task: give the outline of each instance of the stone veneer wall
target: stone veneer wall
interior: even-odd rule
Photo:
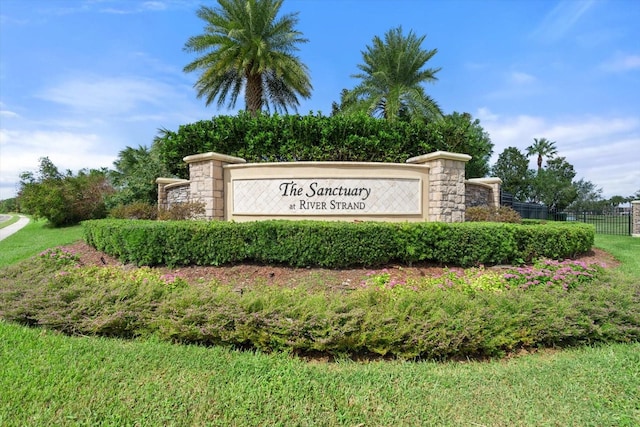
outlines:
[[[465,181],[465,195],[466,199],[465,203],[466,207],[481,206],[485,206],[500,207],[500,186],[502,181],[498,178],[475,178]]]
[[[470,155],[438,151],[424,155],[411,158],[406,161],[407,163],[420,164],[429,167],[429,213],[428,220],[443,222],[463,222],[465,210],[465,164],[471,159]]]
[[[467,182],[465,185],[465,206],[466,208],[478,206],[490,206],[491,200],[492,202],[491,188]]]
[[[179,200],[189,201],[190,197],[189,188],[189,180],[168,178],[157,178],[156,182],[158,185],[158,207],[166,209],[173,203],[175,203]]]
[[[204,218],[225,220],[224,207],[224,179],[223,166],[228,164],[245,163],[244,159],[238,158],[217,153],[209,153],[199,154],[185,157],[184,160],[189,166],[190,182],[190,196],[192,202],[203,202],[205,209]]]
[[[631,233],[633,237],[640,237],[640,200],[636,200],[631,202],[632,227]]]
[[[166,195],[167,205],[170,206],[174,204],[187,203],[190,201],[190,184],[184,184],[182,185],[175,186],[166,189]]]

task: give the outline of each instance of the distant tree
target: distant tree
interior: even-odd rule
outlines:
[[[576,174],[573,166],[567,162],[564,157],[558,157],[547,160],[546,168],[539,170],[532,182],[532,190],[531,201],[545,204],[548,208],[550,212],[558,212],[563,210],[573,202],[577,196],[577,191],[572,181]]]
[[[621,195],[616,195],[609,198],[606,202],[607,212],[612,213],[616,213],[617,209],[619,206],[628,202],[631,201],[628,197],[620,196]]]
[[[158,196],[156,178],[161,177],[167,177],[169,173],[160,160],[158,146],[154,144],[150,149],[143,145],[137,148],[127,147],[119,152],[118,158],[114,163],[115,169],[108,172],[108,176],[115,190],[114,194],[108,198],[107,204],[109,208],[121,205],[127,205],[137,202],[156,205]]]
[[[640,200],[640,189],[638,189],[634,194],[629,197],[631,201]]]
[[[495,165],[491,168],[491,175],[502,179],[502,189],[506,192],[512,194],[516,200],[524,201],[529,198],[531,183],[534,175],[533,171],[528,168],[529,162],[527,157],[515,147],[508,147],[499,155]]]
[[[340,94],[340,98],[339,102],[332,102],[332,107],[331,116],[335,116],[339,114],[343,113],[348,110],[349,102],[349,90],[343,88]]]
[[[470,113],[454,113],[446,115],[440,120],[429,123],[427,126],[430,132],[431,141],[431,145],[435,147],[444,147],[448,151],[467,154],[473,153],[472,159],[467,164],[465,170],[465,178],[477,178],[486,176],[490,170],[489,161],[493,151],[493,144],[488,133],[482,127],[478,119],[474,120]]]
[[[603,204],[602,193],[602,189],[597,187],[593,182],[581,179],[573,183],[573,185],[576,191],[576,198],[567,208],[568,210],[581,212],[586,211],[593,211],[600,210]]]
[[[357,65],[361,72],[352,76],[361,80],[357,86],[346,94],[342,103],[346,111],[365,111],[371,115],[393,121],[400,119],[435,119],[442,117],[442,112],[436,101],[426,94],[423,84],[437,81],[436,74],[441,68],[425,68],[428,61],[437,53],[437,49],[425,50],[421,47],[426,36],[417,37],[411,30],[405,37],[400,26],[386,32],[383,39],[377,36],[373,38],[372,43],[362,54],[364,63]]]
[[[217,106],[222,106],[226,100],[231,108],[235,106],[238,96],[244,88],[246,110],[255,115],[265,107],[273,106],[276,111],[287,111],[288,105],[295,108],[299,105],[298,96],[309,98],[312,89],[307,68],[294,53],[300,44],[308,42],[295,27],[298,21],[297,12],[278,17],[283,0],[218,0],[218,8],[202,6],[197,10],[197,16],[205,21],[205,33],[189,38],[185,45],[185,51],[202,54],[184,68],[185,72],[200,71],[200,76],[195,85],[199,97],[205,97],[207,106],[217,98]]]
[[[4,213],[17,212],[19,211],[19,206],[17,202],[17,197],[12,197],[14,198],[11,198],[0,200],[0,213]]]
[[[526,148],[527,156],[537,156],[537,160],[538,172],[542,169],[543,160],[544,156],[550,159],[558,152],[555,146],[555,142],[547,140],[546,138],[539,138],[541,139],[534,138],[534,144]]]
[[[40,160],[40,167],[37,173],[25,172],[20,175],[20,189],[18,195],[18,202],[22,211],[30,214],[37,218],[45,218],[55,226],[71,225],[87,219],[103,218],[106,214],[105,198],[111,193],[112,189],[106,178],[106,170],[80,170],[76,176],[69,170],[64,174],[60,173],[58,169],[46,156]]]

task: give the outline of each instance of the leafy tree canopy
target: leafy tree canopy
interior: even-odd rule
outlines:
[[[60,173],[57,167],[47,157],[40,159],[40,166],[37,173],[25,172],[21,174],[20,189],[18,195],[18,201],[21,211],[31,214],[37,218],[41,217],[46,219],[55,226],[61,226],[74,224],[84,220],[102,218],[106,215],[105,197],[113,191],[106,177],[106,170],[90,170],[82,169],[76,176],[69,170],[64,174]]]
[[[538,173],[533,181],[532,190],[531,201],[545,204],[551,212],[558,212],[563,210],[573,202],[577,196],[577,192],[572,181],[576,174],[572,165],[567,162],[565,157],[558,157],[547,160],[546,168],[538,170]]]
[[[108,172],[108,177],[116,192],[108,198],[107,203],[109,208],[121,205],[127,205],[136,202],[140,202],[153,205],[157,203],[157,189],[156,178],[169,176],[168,172],[160,160],[158,147],[154,144],[151,149],[141,145],[137,148],[127,147],[119,152],[118,158],[114,163],[115,169]]]
[[[499,156],[496,163],[491,169],[491,175],[502,179],[502,190],[513,195],[516,200],[527,200],[530,193],[534,173],[529,168],[529,161],[527,157],[515,147],[507,147]]]
[[[602,189],[598,187],[590,181],[581,179],[573,183],[573,185],[576,191],[576,199],[568,206],[568,210],[581,212],[586,211],[593,211],[600,210],[603,202],[602,195]]]

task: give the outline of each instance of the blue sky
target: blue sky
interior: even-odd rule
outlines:
[[[300,46],[299,56],[310,70],[314,90],[310,99],[302,101],[298,113],[319,112],[328,115],[342,88],[352,88],[358,82],[351,78],[362,58],[361,53],[373,38],[398,25],[426,37],[423,48],[439,50],[428,65],[442,68],[435,83],[425,87],[446,113],[467,111],[480,120],[495,144],[493,162],[506,147],[515,146],[523,151],[536,138],[544,137],[556,142],[558,150],[577,169],[576,179],[585,178],[603,189],[603,196],[631,195],[640,188],[640,2],[632,0],[497,0],[284,0],[283,12],[299,12],[298,28],[310,42]],[[236,111],[220,110],[197,99],[193,85],[197,74],[186,74],[181,70],[194,57],[182,50],[187,38],[202,33],[203,23],[194,14],[199,5],[216,3],[186,0],[0,0],[0,199],[15,196],[20,172],[37,170],[40,157],[48,156],[61,170],[110,167],[122,148],[150,145],[159,128],[176,129],[180,125]]]

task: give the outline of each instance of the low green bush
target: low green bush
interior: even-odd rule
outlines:
[[[411,359],[498,356],[521,348],[569,346],[588,343],[636,341],[640,339],[640,285],[631,280],[620,280],[612,287],[610,273],[597,266],[582,265],[576,262],[544,263],[525,268],[486,272],[479,269],[399,284],[383,272],[375,274],[349,290],[313,290],[303,285],[293,287],[253,284],[240,287],[215,282],[191,284],[180,278],[179,273],[163,274],[150,268],[130,269],[115,267],[74,267],[72,254],[51,250],[38,257],[0,271],[0,318],[24,324],[41,326],[73,334],[124,337],[154,337],[167,341],[208,345],[226,345],[265,351],[285,351],[300,354],[320,352],[327,355],[346,356],[373,354]]]
[[[158,219],[163,220],[186,220],[201,217],[205,214],[205,205],[201,202],[184,202],[182,203],[177,203],[173,204],[168,208],[160,208],[157,215]]]
[[[313,266],[336,268],[355,266],[377,266],[392,262],[407,265],[417,262],[432,262],[446,265],[467,266],[526,262],[540,258],[564,259],[589,251],[593,244],[595,232],[592,226],[584,224],[558,224],[528,225],[497,223],[408,223],[289,221],[263,221],[240,223],[217,221],[143,221],[109,219],[84,222],[85,238],[90,245],[127,263],[141,265],[224,265],[247,262],[268,263],[298,267]]]
[[[150,219],[148,220],[156,219],[158,215],[158,206],[143,202],[135,202],[130,204],[116,206],[109,211],[109,218],[126,219]]]
[[[465,220],[469,222],[498,222],[517,223],[521,223],[522,219],[519,213],[511,208],[504,206],[495,207],[485,206],[466,207]]]

